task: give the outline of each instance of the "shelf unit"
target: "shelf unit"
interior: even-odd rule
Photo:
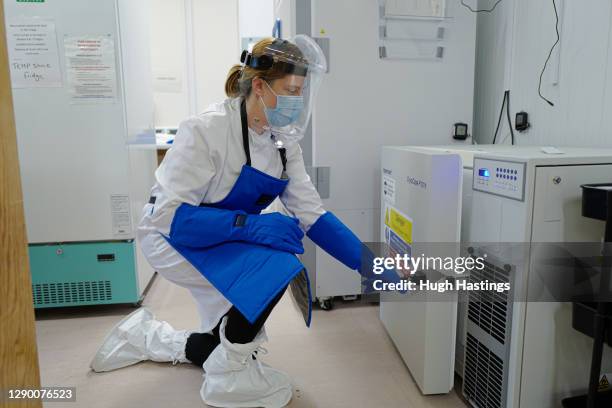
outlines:
[[[446,15],[446,0],[379,0],[379,55],[380,59],[398,60],[442,61],[444,57],[449,31],[453,18]]]

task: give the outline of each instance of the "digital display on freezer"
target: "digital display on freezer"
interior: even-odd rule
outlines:
[[[479,176],[483,177],[488,178],[490,177],[490,173],[488,169],[486,168],[480,168],[478,172]]]
[[[498,159],[489,159],[477,157],[474,160],[474,168],[473,189],[484,192],[514,199],[519,201],[523,201],[524,197],[525,170],[526,164],[522,162]]]

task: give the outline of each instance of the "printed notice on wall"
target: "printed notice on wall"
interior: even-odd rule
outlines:
[[[130,206],[128,195],[111,195],[111,211],[112,221],[113,235],[120,236],[131,234]]]
[[[115,102],[117,97],[116,64],[113,38],[109,35],[104,36],[66,36],[64,39],[67,73],[72,103],[94,103]]]
[[[166,93],[180,93],[182,90],[182,83],[180,74],[171,70],[163,70],[154,70],[153,75],[153,89],[155,92]]]
[[[62,86],[62,78],[60,68],[55,23],[51,20],[30,18],[12,20],[7,23],[7,40],[12,88],[58,87]]]

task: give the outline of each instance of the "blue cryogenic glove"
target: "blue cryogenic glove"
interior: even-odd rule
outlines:
[[[327,212],[319,217],[315,223],[311,226],[306,235],[316,244],[336,259],[351,269],[359,271],[361,264],[362,244],[358,237],[347,227],[331,212]]]
[[[270,246],[270,247],[289,252],[300,254],[304,253],[304,249],[301,241],[304,235],[299,226],[299,221],[297,218],[289,217],[279,213],[267,213],[269,214],[251,215],[247,215],[244,222],[244,226],[239,231],[239,235],[243,241]],[[240,215],[236,221],[240,224]]]
[[[376,283],[378,281],[397,284],[402,280],[395,269],[389,269],[385,267],[382,273],[375,273],[373,269],[375,255],[367,246],[363,245],[362,254],[362,266],[360,272],[363,278],[362,281],[362,286],[364,289],[364,293],[372,293],[377,291],[376,287],[380,286],[380,282]],[[405,293],[405,290],[397,290],[401,293]]]
[[[381,274],[375,274],[372,267],[373,263],[374,255],[372,251],[360,241],[358,237],[347,227],[331,212],[326,212],[313,224],[306,235],[316,244],[336,259],[351,269],[358,271],[363,276],[366,286],[371,286],[371,282],[375,280],[380,280],[390,283],[396,283],[400,282],[400,278],[395,270],[386,270]]]
[[[247,214],[242,211],[236,211],[206,207],[195,206],[184,203],[177,208],[171,225],[169,238],[170,242],[183,246],[195,248],[205,248],[226,242],[241,241],[267,246],[279,250],[294,253],[303,253],[304,251],[301,241],[304,235],[298,224],[299,220],[278,213],[260,214]]]

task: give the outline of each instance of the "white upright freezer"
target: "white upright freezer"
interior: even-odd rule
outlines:
[[[49,64],[60,70],[53,82],[42,79],[40,84],[23,83],[22,72],[12,70],[13,95],[20,166],[35,307],[49,307],[117,303],[138,303],[154,272],[143,257],[135,240],[135,229],[148,196],[157,163],[154,150],[130,149],[131,143],[154,142],[153,101],[149,54],[149,3],[142,0],[76,1],[55,0],[43,2],[4,2],[10,64]]]

